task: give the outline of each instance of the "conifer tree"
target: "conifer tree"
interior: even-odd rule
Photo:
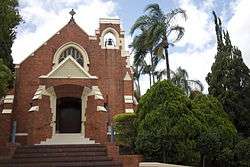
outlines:
[[[15,29],[21,20],[21,18],[19,14],[17,9],[18,5],[18,1],[16,0],[1,0],[0,3],[0,59],[2,59],[5,65],[11,69],[13,72],[14,68],[13,61],[11,54],[11,48],[14,40],[16,36],[16,32]]]
[[[232,45],[228,31],[223,31],[221,20],[216,16],[215,12],[213,12],[215,24],[215,28],[217,37],[217,54],[215,57],[215,61],[212,66],[211,71],[208,75],[206,79],[208,83],[209,87],[209,94],[210,94],[218,98],[218,99],[222,104],[225,111],[229,114],[237,129],[239,133],[245,136],[250,136],[250,81],[250,71],[248,67],[244,64],[241,52],[238,48]]]
[[[21,20],[21,18],[19,14],[17,9],[18,5],[18,1],[16,0],[1,0],[0,3],[0,98],[6,94],[8,90],[12,87],[13,83],[13,75],[14,69],[13,60],[11,54],[11,48],[13,43],[16,36],[16,27],[19,23]]]

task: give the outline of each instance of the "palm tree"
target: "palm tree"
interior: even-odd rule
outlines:
[[[146,51],[141,43],[142,42],[144,41],[143,36],[144,35],[139,35],[135,37],[132,43],[129,47],[133,48],[132,52],[134,53],[133,67],[134,73],[134,80],[136,81],[135,85],[137,90],[140,96],[140,80],[139,80],[142,73],[143,73],[145,64],[144,60],[146,56]]]
[[[144,52],[140,50],[136,50],[134,56],[133,69],[134,73],[133,75],[135,83],[134,83],[136,88],[136,92],[139,97],[141,95],[140,82],[140,77],[144,70],[145,63],[144,60],[145,54]]]
[[[141,73],[142,74],[148,74],[149,76],[150,83],[150,87],[152,86],[152,82],[155,83],[154,70],[155,72],[156,67],[158,64],[161,57],[156,58],[156,55],[154,55],[153,46],[153,44],[149,44],[146,37],[147,33],[140,33],[139,35],[135,36],[131,45],[129,46],[133,48],[134,56],[134,68],[137,69],[138,69],[140,65]],[[145,60],[146,56],[149,52],[150,56],[150,58],[151,64],[148,64]],[[144,30],[141,31],[144,32]],[[138,80],[139,82],[139,77]],[[156,59],[157,61],[155,61]]]
[[[198,91],[202,92],[204,89],[203,85],[202,84],[199,80],[190,80],[188,74],[186,70],[181,68],[180,66],[176,71],[176,72],[171,71],[172,75],[171,80],[175,85],[179,86],[184,89],[187,94],[189,94],[193,91],[195,90]]]
[[[158,82],[159,81],[163,79],[163,76],[167,75],[166,74],[166,69],[158,71],[155,71],[155,75]]]
[[[140,82],[139,78],[140,80],[140,76],[142,73],[142,67],[136,66],[138,67],[133,67],[133,72],[134,72],[133,76],[135,88],[136,95],[141,96]]]
[[[173,23],[173,19],[174,20],[176,16],[180,14],[186,20],[187,16],[185,11],[179,8],[173,10],[168,13],[165,14],[160,8],[158,4],[154,3],[147,6],[148,7],[144,10],[146,14],[138,18],[132,27],[130,33],[133,34],[136,30],[143,31],[142,33],[145,34],[146,39],[147,43],[152,44],[154,44],[154,51],[155,51],[160,54],[164,54],[166,63],[167,79],[171,80],[170,79],[170,72],[169,59],[168,50],[169,46],[173,44],[174,42],[178,41],[183,37],[184,33],[184,28],[178,25],[174,24]],[[176,38],[172,41],[170,42],[168,38],[171,33],[172,35],[172,32],[176,32],[177,34]]]
[[[147,34],[149,34],[144,31],[146,31],[143,27],[141,30],[141,33],[134,37],[132,44],[129,46],[133,48],[134,56],[134,67],[137,68],[140,66],[142,67],[142,74],[148,74],[149,76],[150,88],[152,85],[152,80],[154,83],[153,74],[154,73],[153,70],[154,70],[153,65],[153,56],[154,58],[153,51],[153,44],[149,44],[147,38]],[[145,60],[148,53],[150,54],[150,58],[151,64],[147,64],[147,63]]]
[[[166,70],[157,70],[158,65],[163,58],[162,55],[154,55],[152,58],[152,62],[151,66],[152,70],[152,75],[153,83],[154,83],[159,80],[161,80],[164,75],[166,75]]]

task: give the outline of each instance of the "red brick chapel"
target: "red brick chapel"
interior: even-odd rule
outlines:
[[[0,143],[2,146],[12,142],[14,134],[15,143],[22,145],[38,145],[89,144],[102,144],[106,146],[110,146],[110,129],[113,116],[120,113],[129,113],[133,112],[137,103],[133,95],[133,74],[129,62],[129,54],[125,49],[124,32],[121,27],[119,19],[99,19],[99,29],[95,31],[95,36],[90,36],[77,24],[72,15],[70,21],[22,62],[16,65],[15,82],[14,89],[7,94],[2,100],[0,104],[0,124],[1,132]],[[108,151],[113,152],[117,147],[108,147]]]

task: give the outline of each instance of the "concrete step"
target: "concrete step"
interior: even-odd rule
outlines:
[[[95,141],[93,140],[88,139],[90,138],[83,138],[85,137],[81,135],[83,134],[73,134],[69,133],[71,134],[55,134],[52,138],[48,139],[45,140],[47,141],[43,141],[39,144],[42,145],[55,145],[62,144],[60,145],[71,144],[95,144]]]
[[[19,147],[17,148],[26,149],[35,149],[40,148],[38,149],[43,148],[54,148],[58,149],[63,148],[105,148],[106,146],[102,144],[71,144],[73,145],[68,144],[66,145],[28,145]]]
[[[0,160],[0,166],[7,167],[9,166],[14,167],[54,167],[68,166],[97,167],[122,167],[122,163],[119,161],[112,161],[112,158],[107,156],[107,149],[105,145],[98,144],[94,144],[70,145],[42,145],[22,146],[18,146],[12,159],[8,160]]]
[[[100,148],[96,147],[82,148],[72,148],[68,147],[64,148],[52,148],[47,147],[47,148],[31,149],[18,149],[16,150],[16,154],[31,153],[55,153],[72,152],[106,152],[106,148],[98,147]]]
[[[62,162],[50,163],[52,162],[46,163],[39,163],[41,162],[33,163],[21,163],[23,164],[17,163],[10,163],[2,164],[5,167],[122,167],[122,163],[119,161],[106,161],[104,162]],[[1,165],[1,162],[0,164]]]
[[[42,157],[40,158],[47,157],[63,157],[80,156],[86,156],[84,157],[93,156],[91,157],[96,156],[106,156],[106,152],[53,152],[55,153],[51,152],[53,153],[32,153],[18,154],[14,155],[13,159],[14,158],[37,158],[38,156],[38,158]]]
[[[106,157],[108,156],[86,156],[88,157],[82,156],[72,156],[68,157],[42,157],[34,158],[36,157],[28,158],[16,158],[12,159],[12,162],[15,163],[26,163],[47,162],[88,162],[95,161],[93,162],[102,161],[110,161],[113,159]],[[9,162],[7,159],[5,162]],[[1,161],[4,162],[4,161],[5,160]]]

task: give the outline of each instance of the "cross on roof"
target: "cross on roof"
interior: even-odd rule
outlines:
[[[73,8],[69,13],[71,16],[72,21],[74,18],[73,18],[76,13]]]

